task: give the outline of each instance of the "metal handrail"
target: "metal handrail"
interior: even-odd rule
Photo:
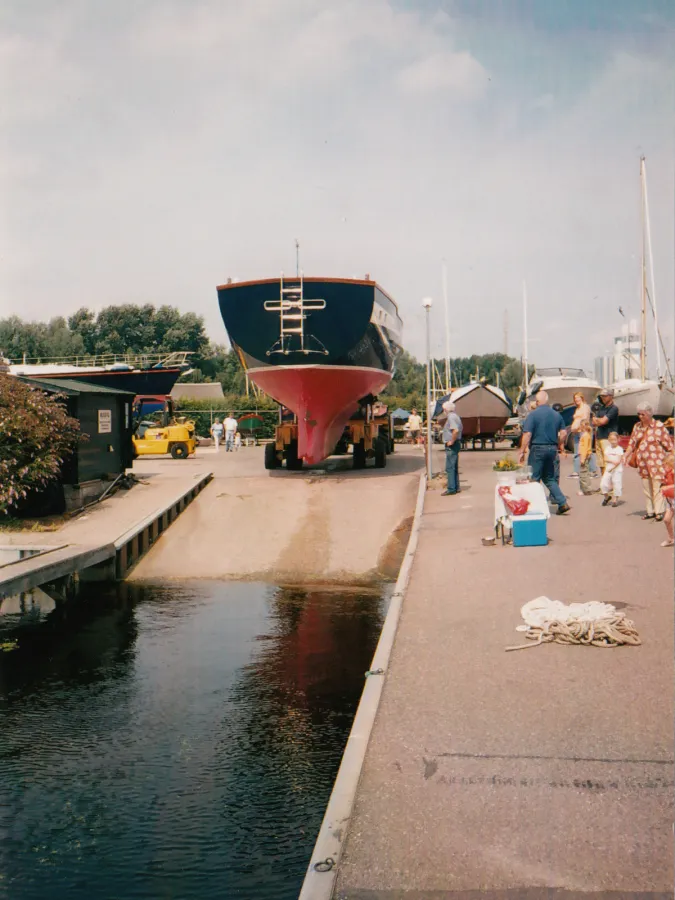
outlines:
[[[103,367],[118,364],[127,364],[137,368],[146,368],[160,363],[165,366],[180,366],[188,364],[188,357],[195,355],[192,351],[176,351],[167,353],[140,353],[136,352],[118,353],[86,354],[74,356],[52,357],[37,357],[31,358],[24,356],[20,358],[9,357],[10,365],[49,365],[98,366]]]

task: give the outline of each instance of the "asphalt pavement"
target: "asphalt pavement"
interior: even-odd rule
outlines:
[[[438,489],[428,491],[416,558],[343,852],[334,896],[343,900],[404,900],[523,898],[670,898],[673,894],[673,552],[659,547],[666,534],[663,524],[642,521],[642,492],[635,471],[625,473],[622,505],[602,508],[599,496],[579,497],[569,458],[563,461],[561,483],[573,509],[568,515],[550,518],[548,547],[481,546],[493,525],[495,475],[490,468],[499,453],[472,451],[461,454],[461,494],[443,498]],[[540,594],[565,602],[597,600],[613,603],[635,622],[643,645],[610,649],[549,644],[507,654],[505,647],[522,642],[520,607]]]

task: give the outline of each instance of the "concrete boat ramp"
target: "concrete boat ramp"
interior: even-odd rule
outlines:
[[[0,548],[44,551],[0,566],[0,596],[12,595],[76,575],[84,579],[120,578],[149,579],[193,578],[251,579],[281,582],[369,583],[396,576],[407,541],[417,487],[424,465],[422,452],[413,448],[392,455],[387,469],[352,472],[347,458],[333,458],[322,465],[298,472],[264,472],[262,448],[245,448],[233,454],[202,447],[195,457],[179,461],[161,457],[136,460],[133,474],[141,481],[130,490],[119,491],[51,532],[0,532]]]
[[[563,487],[570,495],[572,514],[549,521],[550,545],[542,548],[483,547],[480,539],[491,532],[495,480],[491,455],[478,452],[461,455],[462,494],[451,498],[429,489],[420,523],[417,549],[391,654],[378,658],[381,697],[369,741],[366,720],[375,716],[367,686],[301,894],[302,900],[476,900],[597,897],[667,900],[673,893],[673,555],[659,546],[666,533],[662,525],[640,520],[643,505],[639,480],[633,472],[626,473],[624,504],[603,509],[598,497],[577,497],[568,461],[563,462]],[[505,647],[522,643],[520,606],[541,594],[565,602],[599,600],[614,603],[635,621],[643,646],[611,649],[550,644],[506,654]]]

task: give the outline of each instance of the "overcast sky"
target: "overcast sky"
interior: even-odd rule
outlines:
[[[299,238],[304,274],[351,277],[369,273],[400,303],[406,349],[423,356],[423,296],[433,296],[434,351],[443,353],[441,259],[447,260],[453,356],[502,350],[505,309],[510,319],[509,352],[520,356],[522,280],[528,281],[530,358],[540,365],[590,366],[620,328],[619,306],[637,317],[639,309],[639,156],[647,159],[656,295],[668,341],[673,341],[675,3],[667,0],[230,0],[4,0],[0,44],[2,87],[0,313],[39,319],[119,302],[169,303],[203,315],[212,339],[226,341],[214,287],[228,277],[248,279],[295,271],[294,238]]]

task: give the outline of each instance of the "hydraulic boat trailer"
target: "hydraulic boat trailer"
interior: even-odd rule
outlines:
[[[375,468],[385,468],[387,455],[394,452],[394,440],[393,419],[388,413],[387,407],[373,397],[368,397],[361,401],[359,409],[346,424],[343,433],[334,450],[333,454],[344,454],[349,452],[350,444],[354,469],[364,469],[368,459],[373,459]],[[304,460],[298,456],[298,427],[297,416],[289,410],[282,406],[279,411],[280,421],[276,427],[273,441],[265,446],[265,468],[269,470],[280,468],[285,459],[287,470],[300,470],[303,466]]]

